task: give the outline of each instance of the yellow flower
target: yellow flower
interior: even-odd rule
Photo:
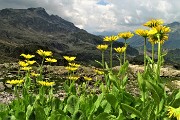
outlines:
[[[80,65],[81,64],[71,63],[67,63],[72,67],[77,67],[77,69]]]
[[[71,80],[75,81],[79,79],[79,77],[76,77],[72,76],[67,78],[70,80]]]
[[[30,74],[35,77],[37,77],[41,75],[39,74],[35,74],[37,73],[33,72]]]
[[[174,108],[170,106],[168,106],[168,111],[169,113],[168,114],[169,118],[174,117],[178,118],[176,119],[179,120],[180,120],[180,107],[176,108]]]
[[[67,66],[69,67],[65,67],[66,70],[71,71],[75,71],[79,68],[75,67],[71,67]]]
[[[105,73],[102,71],[94,69],[96,70],[93,71],[99,75],[103,75]]]
[[[120,33],[118,34],[119,38],[122,38],[126,40],[134,36],[134,34],[130,32],[122,32],[124,33]]]
[[[93,78],[84,76],[84,80],[91,81],[92,79]]]
[[[119,48],[114,48],[116,52],[121,54],[122,53],[126,50],[126,47],[117,47]]]
[[[136,30],[135,31],[136,34],[145,38],[149,37],[148,36],[148,32],[150,32],[148,30],[138,29]]]
[[[26,59],[30,59],[36,56],[34,55],[26,54],[22,54],[19,56],[22,56]]]
[[[12,85],[21,84],[25,81],[23,80],[9,80],[5,83],[7,83]]]
[[[119,39],[118,36],[111,35],[113,36],[106,36],[103,40],[103,41],[108,42],[113,42]]]
[[[46,58],[46,61],[44,62],[51,62],[49,63],[57,62],[57,60],[55,59],[50,58]]]
[[[108,45],[97,45],[97,47],[96,48],[102,51],[105,51],[108,47]]]
[[[148,35],[153,35],[158,33],[157,29],[156,28],[152,28],[148,33]]]
[[[37,53],[41,56],[43,57],[52,56],[52,52],[50,51],[44,51],[40,49],[41,50],[37,50]]]
[[[149,21],[148,21],[143,25],[151,28],[156,27],[163,24],[164,23],[163,20],[159,19],[153,19]]]
[[[32,67],[22,67],[21,70],[28,71],[32,69]]]
[[[51,82],[41,81],[37,81],[37,83],[41,84],[43,86],[51,86],[55,84],[55,82]]]
[[[26,63],[30,65],[34,64],[36,61],[33,60],[33,61],[26,60]]]
[[[27,67],[29,64],[23,61],[19,61],[18,64],[22,67]]]
[[[74,61],[76,57],[64,56],[63,55],[64,59],[65,59],[69,62],[70,62]]]
[[[167,40],[168,40],[168,33],[170,32],[170,28],[165,26],[161,26],[163,25],[159,26],[158,26],[151,29],[148,34],[149,36],[149,40],[150,42],[155,44],[159,42],[162,44]],[[160,38],[160,42],[159,40]]]

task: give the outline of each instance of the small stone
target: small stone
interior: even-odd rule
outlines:
[[[7,88],[11,89],[12,87],[12,85],[10,84],[5,84]]]
[[[0,82],[0,92],[4,91],[5,89],[4,83],[2,82]]]

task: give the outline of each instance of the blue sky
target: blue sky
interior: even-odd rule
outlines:
[[[134,30],[135,29],[141,27],[142,24],[147,21],[154,18],[158,18],[163,19],[166,23],[170,23],[176,21],[180,22],[180,0],[0,0],[0,9],[9,8],[22,8],[37,7],[41,7],[45,8],[48,13],[57,15],[73,23],[78,27],[86,30],[91,33],[101,32],[108,31],[114,31],[118,32]]]

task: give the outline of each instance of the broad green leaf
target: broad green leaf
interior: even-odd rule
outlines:
[[[104,97],[104,94],[102,92],[98,97],[95,103],[94,102],[95,107],[94,112],[96,111],[101,104],[102,101]]]
[[[146,82],[147,84],[147,86],[151,93],[152,97],[157,105],[159,105],[161,99],[158,93],[158,90],[157,92],[158,89],[156,89],[152,83],[150,82]]]
[[[30,115],[31,115],[33,110],[33,106],[29,105],[28,105],[26,113],[26,120],[29,120]]]
[[[104,113],[100,113],[94,120],[109,120],[109,118],[107,117],[111,116],[107,113],[103,112]]]
[[[175,94],[175,99],[179,99],[180,97],[180,89],[176,95]]]
[[[121,104],[122,106],[127,112],[135,114],[137,117],[142,118],[144,117],[142,115],[141,112],[130,106],[126,104],[122,103]]]
[[[84,113],[80,110],[79,110],[75,112],[74,113],[72,117],[72,120],[85,120],[85,118]]]
[[[78,98],[74,95],[72,95],[68,98],[67,103],[67,110],[72,114],[77,110],[79,109],[78,100]]]
[[[119,71],[118,76],[120,75],[124,75],[126,72],[128,68],[129,64],[129,62],[127,60],[121,67]]]
[[[118,102],[116,98],[113,94],[106,94],[106,96],[105,96],[107,101],[109,102],[114,109],[116,109],[116,108],[118,104]]]
[[[45,120],[46,119],[46,115],[43,107],[38,105],[39,106],[37,106],[33,109],[35,109],[35,120]]]

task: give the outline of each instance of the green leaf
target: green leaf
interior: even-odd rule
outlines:
[[[30,115],[31,115],[33,110],[33,106],[29,105],[28,105],[26,113],[26,120],[29,120]]]
[[[67,109],[72,115],[77,109],[78,111],[79,106],[78,103],[78,99],[75,95],[72,95],[68,98],[67,103]]]
[[[106,96],[105,96],[107,101],[109,102],[114,109],[116,109],[116,108],[118,104],[118,102],[116,98],[113,94],[106,94]]]
[[[104,113],[100,113],[94,120],[109,120],[109,118],[107,117],[111,116],[107,113],[103,112]]]
[[[142,118],[144,117],[142,115],[141,112],[130,106],[126,104],[122,103],[121,104],[122,106],[127,112],[135,114],[137,117]]]
[[[98,97],[95,103],[94,102],[95,107],[94,112],[96,111],[101,104],[102,100],[103,100],[104,94],[102,92]]]
[[[142,76],[138,71],[138,82],[139,86],[143,93],[144,92],[146,91],[146,85]]]
[[[34,108],[35,110],[35,120],[45,120],[46,119],[46,115],[43,107],[38,105]]]
[[[72,117],[72,120],[85,120],[85,118],[84,113],[80,110],[79,110],[75,112],[74,113]]]
[[[157,87],[155,89],[155,85],[154,85],[150,82],[146,82],[147,84],[147,86],[151,93],[152,97],[157,105],[159,105],[161,99],[158,93],[158,89],[156,89]]]
[[[126,74],[127,68],[128,70],[129,62],[127,60],[121,67],[119,71],[118,76]]]
[[[177,94],[175,96],[175,100],[179,99],[180,97],[180,89]]]
[[[96,60],[95,61],[95,62],[102,66],[104,65],[100,62]]]

